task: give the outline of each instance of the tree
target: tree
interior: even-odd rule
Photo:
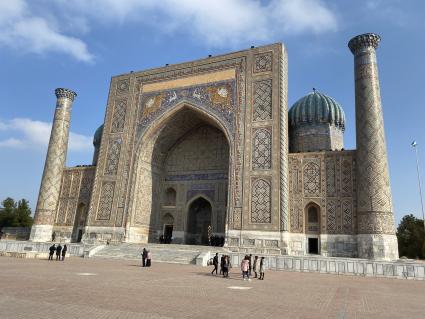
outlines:
[[[33,219],[31,216],[31,210],[28,205],[28,201],[24,199],[19,200],[17,203],[12,198],[8,197],[1,203],[3,207],[0,207],[0,229],[3,227],[29,227],[33,224]]]
[[[423,220],[417,218],[411,214],[403,217],[397,229],[397,233],[399,252],[400,256],[405,256],[409,258],[416,258],[425,259],[425,238],[424,225]]]

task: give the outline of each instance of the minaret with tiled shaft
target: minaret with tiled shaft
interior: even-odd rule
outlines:
[[[72,106],[76,93],[70,90],[62,88],[57,88],[55,92],[57,98],[56,107],[50,138],[44,169],[34,219],[34,224],[31,230],[30,240],[38,242],[50,241],[56,213],[60,192],[62,173],[65,166],[68,145],[69,129]]]
[[[354,56],[355,84],[356,134],[357,149],[356,156],[357,197],[358,257],[363,258],[389,260],[398,259],[398,247],[395,232],[394,220],[387,155],[380,91],[376,53],[376,49],[381,39],[377,34],[367,33],[355,37],[349,41],[348,46]]]

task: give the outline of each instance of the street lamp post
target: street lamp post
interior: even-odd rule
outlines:
[[[425,218],[423,202],[422,193],[421,181],[419,167],[419,158],[418,149],[416,141],[411,142],[411,146],[415,149],[416,157],[416,162],[417,174],[419,189],[420,198],[422,214],[424,225],[424,230],[425,228]]]

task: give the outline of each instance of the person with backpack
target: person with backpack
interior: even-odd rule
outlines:
[[[214,268],[211,272],[212,276],[213,275],[215,271],[216,276],[217,275],[218,267],[218,253],[216,253],[213,259],[213,264]]]

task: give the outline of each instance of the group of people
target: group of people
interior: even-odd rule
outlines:
[[[252,258],[252,254],[245,256],[241,262],[241,269],[243,280],[251,281],[251,275],[254,271],[254,278],[258,278],[260,280],[264,280],[265,266],[265,258],[263,257],[255,256],[253,261]],[[229,270],[232,266],[231,265],[230,256],[226,255],[222,255],[220,261],[220,275],[223,275],[223,278],[229,278]],[[212,260],[212,264],[214,267],[210,274],[217,275],[219,262],[219,257],[217,252]]]
[[[53,260],[53,257],[56,252],[56,260],[59,261],[64,261],[67,251],[67,247],[66,243],[63,247],[59,243],[57,247],[54,243],[49,249],[49,256],[48,260]]]
[[[150,251],[145,248],[143,248],[143,250],[141,254],[142,256],[142,267],[151,267],[151,258],[152,256]]]
[[[222,255],[220,261],[220,275],[224,276],[222,277],[224,278],[228,278],[229,276],[229,269],[232,267],[230,259],[230,256],[226,255]],[[214,265],[214,269],[212,270],[211,274],[214,274],[214,271],[217,276],[218,268],[218,254],[217,252],[213,259],[212,264]]]

